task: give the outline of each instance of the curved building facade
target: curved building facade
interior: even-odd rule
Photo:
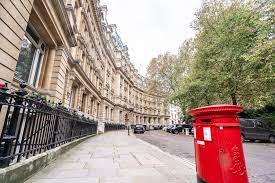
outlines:
[[[0,31],[0,38],[2,42],[0,49],[0,83],[10,83],[10,86],[15,89],[21,81],[25,81],[29,85],[27,90],[38,91],[52,101],[57,102],[62,102],[64,106],[78,110],[85,115],[96,119],[100,122],[107,122],[131,124],[141,123],[142,124],[167,124],[169,120],[168,105],[164,97],[147,93],[143,85],[143,79],[130,61],[127,47],[121,40],[116,30],[116,24],[109,24],[106,18],[107,10],[107,6],[101,6],[99,0],[10,0],[0,1],[0,14],[1,18]]]

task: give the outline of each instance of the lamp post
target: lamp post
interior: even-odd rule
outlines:
[[[128,136],[130,136],[130,128],[131,124],[130,126],[131,123],[129,123],[129,117],[130,115],[130,119],[131,121],[131,116],[134,109],[134,107],[129,107],[128,110],[129,108],[129,113],[128,120],[127,120],[129,124],[128,125]]]

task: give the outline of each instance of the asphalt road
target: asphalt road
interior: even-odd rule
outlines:
[[[267,143],[253,142],[255,143],[249,142],[245,142],[243,145],[245,155],[246,165],[248,170],[249,180],[250,183],[275,183],[275,144]],[[183,158],[187,159],[192,162],[195,163],[194,151],[193,138],[192,136],[186,136],[182,134],[176,135],[165,132],[161,130],[156,131],[146,131],[145,134],[141,134],[135,135],[139,138],[156,146],[160,148],[164,151],[177,156]]]

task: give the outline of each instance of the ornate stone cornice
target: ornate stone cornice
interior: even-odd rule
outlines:
[[[72,26],[69,20],[68,13],[67,15],[66,8],[64,2],[65,1],[57,0],[52,0],[52,2],[55,8],[57,14],[61,23],[67,38],[70,46],[73,47],[77,45],[76,38],[75,40],[74,32],[72,28]]]

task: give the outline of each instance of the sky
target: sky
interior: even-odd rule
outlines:
[[[107,16],[108,24],[117,24],[117,30],[122,40],[128,47],[131,61],[143,76],[145,75],[147,67],[151,59],[166,52],[177,53],[182,42],[186,39],[194,37],[195,31],[190,27],[191,23],[194,19],[194,14],[200,7],[202,0],[101,0],[101,5],[107,5],[108,9]]]

